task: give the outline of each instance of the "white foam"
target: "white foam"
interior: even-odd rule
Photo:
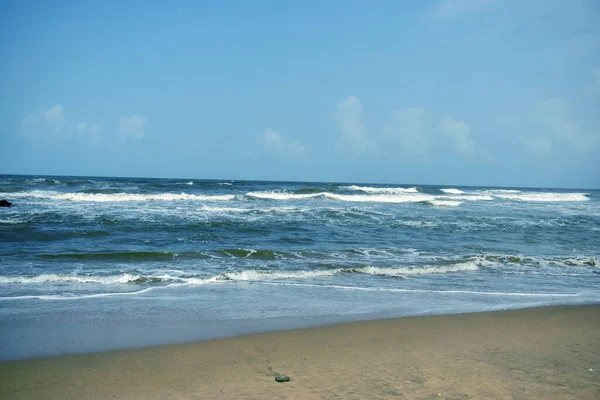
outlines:
[[[341,187],[342,189],[351,190],[361,191],[371,193],[385,193],[389,194],[410,193],[417,193],[418,189],[415,187],[408,188],[388,187],[376,187],[362,186],[352,185],[350,186],[345,186]]]
[[[593,258],[567,258],[565,259],[533,259],[536,261],[545,266],[553,267],[554,266],[564,268],[569,268],[578,267],[589,268],[600,267],[600,260]]]
[[[400,195],[347,195],[328,193],[323,193],[324,197],[340,201],[355,202],[371,202],[392,203],[425,202],[436,200],[434,196],[424,194],[418,195],[412,195],[408,194]]]
[[[183,286],[183,284],[170,284],[170,285],[150,287],[138,291],[126,292],[117,292],[99,293],[80,295],[32,295],[14,296],[0,297],[0,301],[21,300],[28,300],[32,299],[43,300],[74,300],[109,297],[122,296],[133,296],[143,294],[151,291],[179,286]]]
[[[504,199],[531,202],[573,202],[588,201],[587,193],[561,193],[549,192],[543,193],[535,192],[521,193],[494,193],[494,196]]]
[[[217,184],[219,185],[223,185],[230,186],[233,184],[229,182],[221,182],[219,183]]]
[[[162,276],[143,276],[135,274],[125,273],[120,275],[101,276],[89,275],[78,275],[70,274],[66,275],[60,274],[44,274],[33,276],[0,276],[0,284],[29,284],[52,283],[86,283],[109,284],[124,284],[138,282],[143,279],[177,280],[181,278],[166,275]]]
[[[436,198],[443,199],[459,200],[474,201],[492,201],[494,200],[492,196],[488,195],[451,195],[447,196],[440,196]]]
[[[266,191],[264,192],[248,192],[246,195],[249,197],[264,199],[281,200],[285,200],[304,199],[318,197],[323,195],[323,193],[299,194],[289,193],[285,192],[271,191]]]
[[[303,209],[292,207],[271,207],[273,208],[261,209],[260,210],[261,212],[270,213],[299,213],[307,211],[307,209]]]
[[[226,201],[234,199],[235,195],[198,195],[182,193],[139,194],[125,193],[113,193],[109,194],[97,193],[70,193],[51,191],[32,191],[30,192],[20,192],[11,194],[11,196],[16,197],[37,198],[59,200],[65,200],[79,202],[121,202],[134,201],[138,202],[145,201]]]
[[[254,210],[252,209],[247,208],[229,207],[216,207],[204,205],[201,208],[202,211],[207,212],[220,212],[224,213],[233,212],[237,212],[241,213],[246,212],[250,212]]]
[[[316,198],[323,198],[340,201],[351,202],[395,203],[431,202],[439,199],[435,196],[426,194],[419,194],[415,188],[415,192],[402,191],[395,194],[388,192],[388,194],[340,194],[327,192],[304,194],[300,194],[276,191],[252,192],[245,194],[250,197],[274,200],[296,200]],[[469,200],[478,200],[477,196],[468,196]],[[448,201],[453,201],[456,199],[448,199]],[[454,203],[449,203],[448,206]]]
[[[24,219],[0,219],[0,224],[20,224],[26,222]]]
[[[443,200],[433,200],[429,202],[435,206],[454,207],[461,206],[459,205],[463,203],[459,201]]]
[[[393,267],[384,268],[371,266],[352,269],[345,271],[368,274],[401,277],[409,275],[440,274],[467,271],[475,271],[479,270],[479,264],[481,260],[477,259],[473,259],[462,263],[458,263],[445,266],[434,266],[412,267]]]
[[[503,189],[492,189],[488,190],[484,190],[481,192],[486,193],[490,193],[494,194],[494,193],[498,194],[509,193],[521,193],[521,190]]]
[[[455,272],[470,271],[475,271],[479,269],[479,264],[483,261],[477,258],[466,262],[443,266],[403,267],[390,267],[386,268],[369,266],[353,268],[340,268],[325,270],[318,270],[308,271],[304,270],[296,271],[268,271],[246,270],[237,272],[225,273],[216,277],[215,280],[252,281],[262,281],[286,279],[307,279],[332,276],[345,273],[354,273],[389,276],[396,277],[403,277],[407,275],[439,274]]]
[[[270,285],[287,286],[307,287],[332,289],[364,291],[385,292],[414,293],[430,293],[446,295],[461,294],[477,295],[498,296],[532,297],[576,297],[581,296],[577,293],[542,293],[520,292],[487,292],[479,291],[457,290],[432,290],[410,289],[388,288],[358,287],[351,286],[333,285],[304,284],[300,283],[265,282],[264,282],[260,284]]]
[[[62,183],[58,180],[47,178],[35,178],[33,179],[29,179],[24,182],[29,183],[40,183],[51,182],[54,184],[58,184]]]
[[[222,274],[218,279],[240,281],[258,281],[267,280],[313,278],[329,276],[335,275],[341,272],[341,269],[331,269],[333,270],[309,271],[273,271],[275,272],[267,271],[246,270],[238,272]]]
[[[452,188],[448,188],[446,189],[440,189],[442,192],[450,194],[462,194],[465,192],[459,189]]]

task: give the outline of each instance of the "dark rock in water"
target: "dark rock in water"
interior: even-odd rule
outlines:
[[[290,377],[282,375],[279,375],[275,377],[275,380],[278,382],[286,382],[290,381]]]
[[[14,204],[4,199],[3,199],[1,200],[0,201],[0,207],[9,207],[13,205]]]

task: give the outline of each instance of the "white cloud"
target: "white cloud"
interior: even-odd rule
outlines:
[[[437,15],[444,17],[454,17],[466,13],[482,11],[486,9],[496,1],[494,0],[445,0],[440,6],[437,10]]]
[[[275,150],[279,150],[282,148],[283,144],[280,134],[269,127],[263,134],[262,140],[265,145],[268,149]]]
[[[101,138],[100,133],[101,129],[99,125],[90,124],[86,122],[76,121],[70,120],[65,117],[64,106],[57,104],[47,109],[42,109],[31,113],[25,117],[21,124],[21,130],[24,135],[36,140],[64,140],[87,139],[97,143]]]
[[[100,131],[100,126],[87,123],[88,122],[79,122],[76,126],[76,132],[79,137],[86,137],[94,142],[98,142],[101,140]]]
[[[145,126],[147,122],[146,118],[136,115],[130,115],[132,116],[122,117],[120,121],[118,131],[122,139],[127,140],[139,140],[143,138],[145,133]]]
[[[340,137],[338,143],[338,147],[344,149],[350,149],[357,152],[364,152],[374,150],[376,146],[375,142],[369,138],[365,132],[365,126],[363,120],[363,108],[361,103],[357,97],[351,96],[342,101],[338,106],[335,116],[337,125],[340,132]]]
[[[440,123],[440,127],[443,132],[452,138],[455,142],[456,149],[461,153],[466,154],[474,152],[475,148],[475,142],[470,137],[470,126],[463,121],[457,120],[445,115]]]
[[[290,154],[298,154],[304,152],[305,148],[302,144],[297,141],[288,142],[284,140],[280,134],[274,130],[269,128],[264,131],[261,137],[261,141],[268,150],[278,152]]]
[[[578,152],[583,152],[596,149],[600,146],[600,132],[590,130],[585,128],[582,122],[576,121],[569,117],[569,105],[566,101],[556,98],[545,100],[541,103],[534,117],[534,123],[541,129],[549,134],[551,139]]]
[[[428,151],[431,145],[430,138],[431,134],[429,126],[430,117],[426,110],[419,108],[403,108],[392,113],[392,122],[384,126],[382,130],[385,138],[392,139],[400,143],[403,150],[425,155]]]
[[[598,126],[590,126],[590,121],[580,120],[572,117],[570,104],[559,98],[550,98],[538,104],[523,114],[501,119],[500,123],[504,124],[512,132],[517,132],[516,136],[525,149],[535,154],[551,152],[555,149],[560,149],[563,154],[569,151],[579,153],[583,153],[600,149],[600,130]]]
[[[59,131],[63,129],[65,117],[64,119],[63,108],[61,105],[55,105],[50,108],[43,111],[43,118],[47,125],[56,131]]]
[[[445,149],[444,143],[450,141],[459,154],[470,155],[476,152],[475,140],[472,138],[470,125],[464,121],[458,120],[450,116],[438,117],[423,108],[414,107],[397,110],[393,112],[391,122],[382,128],[383,138],[392,140],[400,145],[402,151],[407,154],[416,154],[426,158],[432,156],[434,152]],[[485,161],[494,161],[496,158],[484,151],[477,155]]]
[[[539,154],[544,153],[549,153],[552,147],[551,143],[548,138],[539,136],[537,137],[530,137],[520,136],[519,139],[520,143],[528,150],[533,153]]]
[[[42,109],[31,113],[23,120],[21,125],[22,129],[25,133],[33,134],[37,136],[44,136],[50,133],[60,133],[63,129],[65,120],[62,106],[58,104],[46,109]]]
[[[288,147],[291,152],[296,154],[304,152],[305,148],[304,145],[303,145],[297,141],[292,141],[289,145]]]

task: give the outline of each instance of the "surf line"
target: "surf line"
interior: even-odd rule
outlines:
[[[270,282],[252,281],[255,283],[267,285],[290,286],[307,287],[324,288],[344,290],[371,291],[410,293],[425,293],[448,294],[469,294],[478,295],[501,296],[543,297],[577,297],[581,295],[577,293],[530,293],[508,292],[483,292],[477,291],[457,290],[447,291],[435,290],[413,289],[378,288],[354,287],[350,286],[334,285],[299,284],[291,283]]]

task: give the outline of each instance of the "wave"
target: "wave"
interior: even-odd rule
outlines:
[[[404,277],[410,275],[441,274],[457,272],[478,271],[480,260],[475,259],[464,262],[445,266],[419,266],[397,267],[379,267],[369,266],[345,268],[338,268],[322,270],[277,271],[244,270],[237,272],[225,273],[215,277],[215,281],[224,280],[255,281],[276,280],[301,279],[325,277],[343,274],[358,274],[375,275],[393,277]]]
[[[314,278],[337,275],[341,270],[328,270],[306,271],[276,271],[272,272],[268,271],[244,270],[239,272],[227,273],[220,275],[218,279],[238,281],[257,281],[268,280],[291,279]]]
[[[433,196],[429,195],[357,195],[348,195],[325,193],[324,196],[331,199],[352,202],[370,202],[393,203],[405,203],[428,202],[437,199]]]
[[[27,179],[26,178],[25,183],[32,184],[40,184],[38,183],[47,184],[59,184],[62,182],[60,181],[55,179],[47,178],[35,178],[33,179]]]
[[[251,212],[256,210],[254,209],[245,208],[237,207],[215,207],[211,206],[203,205],[201,209],[202,211],[209,212],[222,212],[226,213],[233,212],[238,213]]]
[[[525,193],[494,193],[493,195],[496,197],[509,200],[515,200],[529,202],[573,202],[588,201],[587,193],[553,193],[555,192],[539,193],[535,192]]]
[[[119,189],[111,188],[101,188],[97,189],[84,189],[77,192],[77,193],[92,194],[116,194],[123,193],[123,191]]]
[[[301,283],[273,282],[260,282],[260,284],[278,286],[303,287],[327,289],[363,291],[382,292],[413,293],[427,293],[443,295],[451,295],[462,294],[480,296],[532,297],[580,297],[579,293],[554,293],[532,292],[492,292],[461,290],[437,290],[415,289],[386,288],[334,285],[328,285]],[[154,290],[171,288],[186,285],[184,284],[170,284],[168,285],[145,288],[137,291],[125,292],[114,292],[79,295],[65,294],[67,295],[29,295],[0,297],[0,301],[8,301],[29,300],[33,299],[50,301],[57,300],[74,300],[120,296],[134,296],[143,294]]]
[[[33,276],[0,276],[0,284],[29,284],[52,283],[76,283],[87,284],[91,283],[98,284],[127,284],[131,283],[138,284],[146,284],[157,283],[181,279],[167,275],[163,276],[147,276],[128,273],[119,275],[110,275],[106,276],[92,275],[56,274],[45,274]]]
[[[472,201],[492,201],[494,200],[492,196],[486,195],[450,195],[446,196],[439,196],[436,198],[441,199],[461,200]]]
[[[225,249],[214,251],[215,255],[222,256],[233,258],[245,258],[265,260],[273,260],[277,257],[279,253],[271,250],[238,249]]]
[[[372,194],[342,194],[327,192],[303,193],[294,193],[278,191],[249,192],[245,195],[251,198],[274,200],[297,200],[318,198],[349,202],[397,203],[413,203],[426,202],[438,206],[446,206],[455,207],[460,205],[460,201],[490,201],[494,200],[492,196],[488,195],[442,195],[424,194],[417,192],[415,188],[415,192],[410,192],[404,191],[395,193],[391,191]]]
[[[447,272],[452,268],[458,268],[462,270],[472,270],[474,266],[483,267],[489,267],[502,272],[508,268],[512,269],[525,267],[532,271],[542,268],[563,269],[584,269],[595,270],[600,268],[600,260],[592,256],[549,257],[539,256],[527,256],[515,254],[499,254],[493,253],[473,254],[455,257],[423,253],[413,250],[390,248],[353,248],[328,251],[316,249],[310,250],[288,250],[237,248],[214,248],[201,251],[128,252],[75,253],[39,254],[39,258],[53,260],[68,260],[111,261],[118,260],[134,262],[140,261],[201,260],[216,259],[289,260],[295,260],[300,258],[317,262],[324,262],[326,266],[338,262],[348,263],[357,262],[369,265],[373,262],[383,260],[400,264],[417,262],[429,264],[425,267],[397,266],[395,270],[402,269],[406,271],[418,270],[423,267],[426,271],[441,272]],[[342,270],[343,266],[335,267]],[[344,272],[349,272],[347,267]],[[359,269],[354,268],[355,272]]]
[[[305,212],[307,209],[303,209],[294,207],[282,207],[260,208],[253,208],[231,207],[218,207],[203,205],[201,210],[205,212],[226,213],[231,213],[229,212],[238,213],[294,213]]]
[[[439,189],[443,192],[449,194],[461,194],[465,193],[465,192],[459,189],[452,188],[448,188],[446,189]]]
[[[7,225],[22,224],[27,222],[27,221],[23,219],[0,219],[0,224],[9,224]]]
[[[486,266],[494,267],[493,269],[502,273],[511,273],[538,274],[562,276],[574,276],[571,271],[576,271],[580,274],[586,271],[586,275],[600,273],[600,260],[592,257],[567,257],[563,258],[557,257],[531,257],[516,255],[494,254],[486,254],[481,256],[481,259],[488,263]],[[510,269],[506,269],[507,265]]]
[[[521,193],[521,190],[505,189],[490,189],[488,190],[484,190],[481,192],[485,193],[496,194],[517,193]]]
[[[393,194],[410,193],[418,193],[418,189],[415,187],[408,188],[390,187],[376,187],[362,186],[352,185],[350,186],[343,186],[340,188],[348,190],[361,191],[371,193]]]
[[[322,193],[326,191],[324,188],[318,187],[307,187],[309,188],[304,188],[296,190],[292,193],[299,194],[307,194]]]
[[[459,206],[463,203],[459,201],[443,200],[432,200],[427,202],[431,204],[432,205],[436,206],[449,207],[455,207]]]
[[[179,253],[165,252],[113,252],[111,253],[77,253],[55,254],[42,254],[38,257],[46,259],[80,259],[113,260],[117,259],[122,260],[128,260],[132,261],[137,260],[141,261],[156,260],[169,260],[175,257]]]
[[[304,209],[292,207],[271,207],[273,208],[259,209],[258,210],[258,211],[266,213],[299,213],[307,211],[307,209]]]
[[[178,286],[182,286],[182,284],[171,284],[169,285],[149,287],[137,291],[117,292],[111,292],[88,294],[78,295],[70,294],[48,295],[30,295],[14,296],[0,297],[0,301],[30,300],[32,299],[49,301],[56,300],[75,300],[97,298],[120,296],[133,296],[142,294],[159,289],[163,289]]]
[[[100,183],[100,182],[88,179],[78,179],[74,180],[70,180],[63,182],[67,185],[72,186],[86,184],[95,184]]]
[[[304,199],[318,197],[323,195],[323,193],[309,193],[301,194],[285,192],[275,191],[266,191],[262,192],[249,192],[245,195],[252,198],[262,199],[285,200]]]
[[[431,195],[406,194],[402,195],[383,194],[377,195],[352,195],[338,194],[327,192],[300,194],[284,192],[250,192],[246,194],[249,197],[261,199],[280,200],[291,200],[315,198],[324,198],[334,200],[350,202],[371,202],[394,203],[420,202],[424,202],[436,200],[436,197]]]
[[[478,259],[446,266],[396,267],[385,268],[369,266],[350,268],[342,268],[311,270],[244,270],[232,272],[227,272],[209,277],[203,277],[179,275],[147,275],[129,272],[116,275],[92,275],[68,274],[45,274],[30,276],[0,276],[0,284],[31,284],[54,283],[99,284],[156,284],[168,282],[172,283],[199,284],[224,281],[254,281],[292,279],[301,279],[325,277],[341,274],[359,274],[378,275],[394,277],[403,277],[407,275],[440,274],[453,272],[474,271],[479,269]],[[247,258],[251,257],[263,260],[274,258],[275,253],[238,249],[236,254],[235,250],[222,251],[233,256]]]
[[[262,260],[273,260],[279,257],[297,258],[294,253],[282,252],[278,252],[271,250],[262,250],[235,248],[225,249],[208,250],[204,252],[194,251],[166,252],[117,252],[95,253],[72,253],[50,254],[42,254],[38,256],[43,259],[66,260],[82,260],[97,261],[112,260],[129,261],[133,262],[138,261],[167,261],[177,259],[195,259],[200,260],[204,259],[225,258],[242,258]]]
[[[581,296],[577,293],[548,293],[526,292],[488,292],[480,291],[458,290],[437,290],[415,289],[385,288],[366,287],[354,286],[332,285],[307,284],[299,283],[263,282],[263,284],[269,285],[307,287],[332,289],[364,291],[387,292],[412,293],[428,293],[448,295],[459,294],[478,295],[499,296],[534,297],[576,297]]]
[[[375,267],[371,266],[346,269],[342,269],[341,272],[350,273],[355,273],[386,276],[397,277],[404,277],[408,275],[442,274],[448,273],[468,271],[475,271],[479,270],[479,261],[477,260],[465,261],[467,262],[457,263],[452,265],[442,266],[400,267]]]
[[[64,200],[78,202],[129,202],[158,201],[228,201],[234,199],[235,195],[200,195],[181,193],[140,194],[126,193],[77,193],[46,191],[32,191],[10,194],[14,197],[35,198],[58,200]]]

